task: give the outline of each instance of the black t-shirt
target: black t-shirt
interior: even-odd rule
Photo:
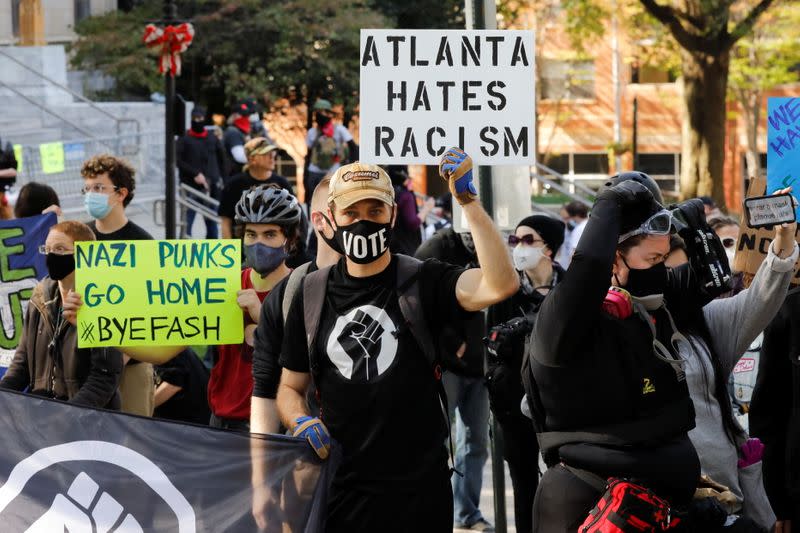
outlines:
[[[110,233],[103,233],[99,232],[96,226],[96,220],[93,220],[88,224],[95,235],[98,241],[123,240],[153,240],[154,238],[145,230],[130,220],[120,229]]]
[[[219,216],[233,219],[235,215],[235,206],[242,197],[242,193],[256,186],[267,184],[274,184],[279,186],[294,195],[294,191],[287,179],[276,174],[272,174],[267,180],[258,180],[246,172],[233,177],[229,183],[224,188],[218,211]]]
[[[262,304],[260,316],[255,334],[253,357],[253,375],[254,381],[253,396],[261,398],[275,399],[280,378],[281,369],[279,364],[279,360],[284,331],[283,308],[283,303],[288,282],[290,276],[286,276],[274,286]],[[317,269],[313,263],[309,269],[309,273]]]
[[[209,373],[197,356],[190,350],[185,350],[164,364],[153,367],[155,372],[158,383],[165,382],[183,388],[168,400],[154,410],[154,417],[203,424],[208,424],[210,413],[207,397],[207,392]]]
[[[347,273],[343,259],[330,271],[326,298],[315,342],[315,383],[320,392],[322,418],[334,439],[342,445],[344,460],[335,477],[338,483],[376,491],[404,488],[410,489],[423,478],[447,467],[445,446],[446,426],[440,406],[433,370],[407,326],[400,310],[396,288],[396,260],[394,256],[389,267],[379,274],[365,278],[354,278]],[[469,316],[456,300],[455,285],[464,269],[434,260],[424,262],[419,275],[420,304],[424,321],[433,336],[445,326]],[[305,332],[302,290],[297,291],[286,321],[280,363],[282,367],[299,372],[309,372],[310,367]]]

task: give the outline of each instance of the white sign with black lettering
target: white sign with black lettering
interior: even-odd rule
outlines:
[[[440,156],[451,146],[463,147],[477,165],[530,165],[534,163],[534,35],[532,31],[462,30],[361,30],[360,122],[360,158],[362,162],[384,164],[438,164]]]

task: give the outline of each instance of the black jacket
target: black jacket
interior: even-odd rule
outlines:
[[[179,138],[176,143],[176,157],[180,180],[196,189],[201,189],[200,185],[194,182],[194,177],[200,173],[204,174],[211,186],[216,186],[222,177],[222,166],[224,162],[224,156],[222,144],[212,132],[206,132],[206,136],[202,138],[187,133]]]
[[[461,322],[459,330],[447,327],[437,335],[441,359],[444,368],[458,374],[470,377],[482,377],[484,372],[485,349],[481,340],[486,333],[484,313],[474,313]],[[439,231],[426,241],[416,250],[415,258],[422,260],[434,258],[447,263],[468,268],[477,266],[477,257],[464,246],[460,237],[451,227]],[[465,352],[461,358],[457,357],[456,353],[462,343],[466,344]]]
[[[765,331],[759,365],[759,371],[750,406],[749,422],[751,435],[760,438],[765,445],[763,468],[765,487],[774,512],[779,520],[800,520],[800,287],[789,291],[780,311]]]
[[[536,392],[533,399],[535,423],[546,462],[550,465],[562,460],[573,466],[590,470],[604,476],[626,475],[640,479],[668,499],[683,501],[691,497],[699,474],[699,459],[688,438],[688,431],[694,427],[694,411],[685,380],[680,381],[673,367],[654,356],[651,331],[644,319],[635,314],[625,319],[615,318],[601,309],[609,287],[620,226],[621,207],[612,195],[600,195],[564,279],[552,290],[540,308],[530,349],[530,360]],[[694,279],[680,271],[669,277],[665,298],[673,315],[689,316],[691,310],[699,310],[705,302],[695,301],[690,285]],[[663,307],[652,314],[659,338],[667,347],[672,330]]]

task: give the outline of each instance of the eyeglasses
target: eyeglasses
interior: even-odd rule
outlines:
[[[733,247],[736,243],[736,239],[731,237],[727,237],[720,240],[725,248],[729,248]]]
[[[110,186],[102,184],[94,184],[89,186],[85,186],[81,189],[81,193],[84,195],[90,192],[95,193],[104,193],[109,187],[114,191],[120,190],[118,186]]]
[[[533,234],[528,234],[521,237],[517,237],[516,235],[509,235],[508,240],[509,246],[517,246],[520,242],[530,246],[538,242],[544,243],[543,239],[535,239]]]
[[[43,255],[51,253],[58,255],[67,255],[75,253],[73,249],[67,248],[61,245],[57,245],[51,248],[48,248],[43,244],[38,246],[38,252]]]
[[[671,210],[663,209],[653,215],[637,228],[622,235],[618,238],[618,244],[634,236],[642,234],[651,235],[669,235],[673,226],[673,215]]]

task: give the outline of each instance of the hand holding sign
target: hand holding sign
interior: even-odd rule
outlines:
[[[70,289],[64,301],[62,302],[63,316],[66,321],[73,326],[77,326],[77,315],[78,311],[83,304],[80,294],[77,293]]]
[[[797,228],[797,222],[785,223],[776,227],[776,234],[773,243],[773,249],[780,258],[784,258],[788,257],[793,253],[795,245],[795,236]],[[793,187],[788,187],[777,191],[772,196],[791,193]]]
[[[240,307],[249,314],[251,319],[255,322],[258,322],[261,308],[261,302],[255,290],[253,289],[243,289],[238,291],[237,296],[237,302]]]

